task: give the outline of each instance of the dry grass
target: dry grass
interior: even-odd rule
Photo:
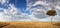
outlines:
[[[0,28],[2,28],[9,25],[9,23],[1,22],[0,23]]]
[[[5,25],[6,23],[9,24],[9,25],[2,27],[5,28],[60,28],[60,23],[56,22],[52,22],[54,23],[52,24],[49,22],[8,22],[4,23]]]

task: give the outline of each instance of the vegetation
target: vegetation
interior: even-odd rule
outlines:
[[[11,21],[10,25],[3,27],[4,28],[60,28],[60,26],[55,25],[58,24],[53,22],[55,24],[53,25],[49,23],[51,22],[18,22],[20,23],[16,22],[14,22],[12,23]],[[59,24],[60,24],[60,23],[59,22]]]
[[[4,27],[10,24],[8,23],[4,23],[0,22],[0,28]]]
[[[56,11],[54,10],[48,10],[46,14],[50,16],[55,16],[56,15]]]
[[[55,10],[48,10],[46,14],[50,16],[52,16],[51,19],[51,25],[52,23],[53,16],[55,16],[57,14]]]

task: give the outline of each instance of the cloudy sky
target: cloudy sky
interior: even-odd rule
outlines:
[[[36,21],[43,22],[47,22],[51,21],[51,18],[53,17],[46,15],[46,13],[47,11],[52,9],[53,7],[54,9],[55,10],[57,11],[57,16],[56,14],[53,18],[54,23],[55,22],[59,22],[60,20],[60,1],[59,3],[60,0],[54,0],[56,1],[48,0],[0,0],[0,21],[6,22],[13,21]]]

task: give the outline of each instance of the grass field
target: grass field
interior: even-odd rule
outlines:
[[[58,22],[53,22],[51,25],[51,22],[0,22],[0,28],[60,28],[60,23]]]

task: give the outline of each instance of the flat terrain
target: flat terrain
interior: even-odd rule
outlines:
[[[0,28],[60,28],[60,22],[53,22],[51,25],[51,22],[0,22]]]

